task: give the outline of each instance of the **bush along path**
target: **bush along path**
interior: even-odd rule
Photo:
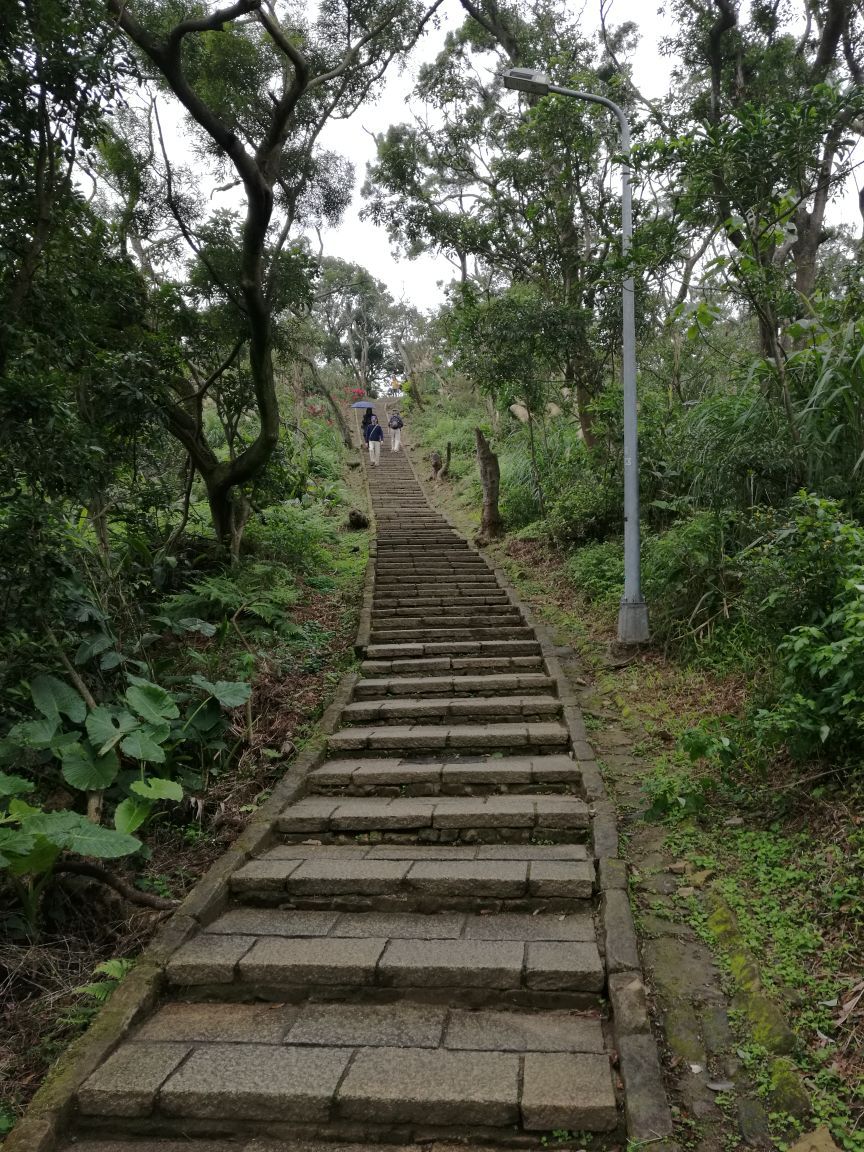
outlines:
[[[48,1107],[24,1123],[9,1147],[92,1152],[265,1152],[291,1140],[410,1143],[449,1140],[527,1146],[597,1134],[593,1147],[662,1138],[671,1131],[645,999],[615,827],[578,711],[563,690],[561,668],[494,571],[427,503],[405,455],[386,452],[368,477],[379,539],[358,638],[365,660],[335,706],[325,750],[275,798],[275,817],[249,832],[189,899],[163,935],[160,970],[144,989],[120,999],[62,1084],[47,1087]]]

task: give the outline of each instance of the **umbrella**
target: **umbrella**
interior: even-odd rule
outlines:
[[[357,409],[369,409],[374,408],[374,404],[369,401],[362,400],[352,404],[350,408]]]

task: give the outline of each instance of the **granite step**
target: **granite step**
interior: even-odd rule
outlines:
[[[342,723],[346,725],[368,725],[421,723],[426,724],[441,724],[473,722],[488,723],[511,723],[522,719],[532,722],[542,722],[561,715],[563,710],[560,699],[550,695],[530,694],[502,695],[485,696],[477,695],[381,698],[361,699],[347,705],[342,712]]]
[[[441,628],[463,630],[467,629],[524,627],[521,616],[517,609],[504,606],[486,606],[485,610],[455,608],[450,611],[406,608],[395,610],[377,609],[373,606],[373,628],[384,630],[409,629],[413,631]]]
[[[391,794],[427,796],[434,795],[475,795],[493,792],[526,792],[532,789],[563,790],[581,794],[582,778],[578,764],[567,755],[532,757],[495,757],[424,761],[398,757],[377,759],[349,758],[328,761],[313,771],[308,778],[310,790],[315,793],[339,792],[345,795]]]
[[[484,596],[470,597],[454,597],[440,596],[436,598],[380,595],[372,599],[372,614],[385,619],[389,616],[401,623],[407,617],[434,618],[438,620],[458,620],[487,613],[498,616],[518,612],[504,596],[492,593]],[[512,620],[519,616],[509,615]]]
[[[444,676],[364,678],[356,683],[354,689],[354,700],[379,699],[390,697],[444,697],[476,695],[484,697],[537,694],[553,695],[556,690],[556,682],[544,673],[526,672],[477,675],[448,675]]]
[[[558,753],[569,745],[569,732],[564,726],[550,721],[544,722],[406,724],[382,724],[375,726],[347,727],[328,737],[327,748],[331,755],[345,752],[371,754],[383,752],[438,752],[444,750],[488,752],[530,749],[534,752]]]
[[[445,627],[431,627],[427,625],[417,628],[373,628],[370,637],[371,644],[403,643],[437,643],[450,640],[456,643],[474,640],[532,640],[534,636],[533,630],[526,625],[511,622],[505,619],[499,626],[458,627],[454,625]]]
[[[610,1132],[619,1124],[609,1058],[603,1053],[541,1052],[499,1052],[392,1046],[372,1047],[306,1046],[293,1044],[160,1042],[142,1040],[126,1042],[84,1083],[78,1093],[78,1109],[84,1121],[109,1120],[115,1131],[143,1133],[149,1139],[179,1131],[185,1135],[206,1134],[211,1138],[314,1134],[324,1126],[331,1138],[361,1130],[378,1139],[383,1132],[404,1130],[409,1142],[420,1132],[436,1135],[494,1135],[505,1141],[518,1133],[557,1129]]]
[[[267,999],[283,997],[291,1003],[324,997],[352,1003],[374,1003],[393,999],[449,1005],[598,1007],[597,996],[604,990],[605,978],[590,916],[546,917],[538,940],[533,916],[490,917],[499,924],[490,928],[485,917],[321,913],[239,908],[226,914],[178,950],[167,965],[166,976],[173,989],[206,989],[209,996],[229,998],[242,990]],[[326,1043],[375,1043],[375,1039],[330,1035]],[[565,925],[551,940],[549,920]],[[287,1033],[284,1043],[298,1042],[296,1036]],[[484,935],[472,935],[473,927],[480,927]]]
[[[470,674],[510,673],[542,670],[545,665],[540,655],[516,656],[443,656],[389,660],[371,659],[363,661],[360,667],[365,676],[409,675],[417,673],[453,673],[457,675]]]
[[[397,661],[439,656],[452,658],[461,657],[510,657],[541,656],[541,650],[539,642],[532,640],[511,640],[453,641],[449,643],[438,641],[425,643],[407,642],[386,644],[374,643],[367,645],[365,654],[368,659]]]
[[[494,839],[517,829],[522,837],[572,834],[578,839],[590,825],[587,804],[580,797],[527,792],[513,795],[494,794],[459,796],[372,797],[306,796],[288,806],[277,819],[277,827],[281,833],[295,836],[324,833],[425,833],[424,842],[453,842],[470,832],[473,842],[487,830]]]
[[[453,911],[526,913],[574,911],[592,897],[595,881],[593,860],[575,857],[576,852],[588,853],[583,844],[542,845],[520,844],[468,844],[463,846],[410,844],[326,844],[320,843],[279,844],[232,874],[230,885],[233,896],[249,904],[324,910],[425,912]],[[533,854],[536,848],[560,849],[569,853],[560,859],[548,854],[538,858]]]

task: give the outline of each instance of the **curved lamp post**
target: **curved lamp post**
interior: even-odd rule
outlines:
[[[636,384],[635,296],[633,275],[628,273],[622,284],[623,327],[622,338],[622,362],[624,422],[624,534],[625,584],[618,617],[618,638],[621,643],[633,644],[645,641],[649,638],[648,612],[641,590],[637,408]],[[632,240],[632,207],[629,158],[631,145],[629,124],[624,112],[618,105],[604,97],[554,85],[544,73],[531,69],[512,68],[502,74],[505,87],[538,95],[557,94],[602,105],[615,114],[621,134],[622,166],[622,255],[627,263]]]

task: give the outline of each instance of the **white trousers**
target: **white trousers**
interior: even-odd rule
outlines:
[[[391,429],[391,446],[393,451],[400,451],[402,428]]]
[[[376,465],[380,464],[381,440],[372,441],[371,439],[368,443],[371,464]]]

